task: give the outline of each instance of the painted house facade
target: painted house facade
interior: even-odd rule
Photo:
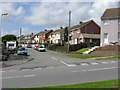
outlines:
[[[74,25],[76,26],[71,27],[70,32],[70,45],[78,44],[82,42],[84,43],[88,43],[93,42],[100,43],[100,29],[99,25],[92,20],[85,22],[80,22],[79,25]]]
[[[64,28],[60,27],[62,28],[55,30],[51,33],[50,32],[49,39],[51,44],[54,43],[59,43],[63,44],[64,36],[63,37],[64,33]]]
[[[49,43],[49,41],[48,37],[51,32],[53,32],[53,30],[44,30],[46,31],[42,31],[35,35],[34,38],[34,43],[43,43],[41,44],[45,43]]]
[[[23,44],[27,44],[32,42],[32,37],[35,35],[32,33],[28,35],[23,35],[19,37],[18,38],[18,42],[21,42]]]
[[[111,9],[106,9],[101,18],[101,46],[103,46],[113,44],[120,44],[120,29],[119,31],[120,27],[120,14],[117,12],[120,12],[120,8],[109,8]]]

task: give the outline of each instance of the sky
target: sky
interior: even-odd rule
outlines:
[[[2,32],[2,36],[6,35],[7,34],[13,34],[17,36],[19,36],[19,31],[21,27],[22,29],[22,35],[25,35],[33,33],[36,34],[40,32],[40,31],[44,31],[45,29],[52,30],[50,29],[54,30],[58,29],[61,27],[63,27],[68,26],[69,22],[69,11],[71,11],[71,26],[78,25],[80,21],[84,22],[93,19],[99,26],[101,21],[100,18],[104,12],[107,8],[117,8],[118,6],[118,0],[115,0],[111,2],[111,0],[106,0],[108,1],[103,0],[99,0],[95,1],[96,0],[89,1],[91,0],[83,1],[71,1],[73,0],[65,1],[59,0],[59,2],[54,0],[52,1],[32,1],[23,0],[23,2],[18,1],[20,2],[9,0],[11,1],[4,0],[0,2],[0,15],[7,12],[9,14],[7,15],[2,16],[2,21],[0,18],[0,22],[2,22],[1,27]]]

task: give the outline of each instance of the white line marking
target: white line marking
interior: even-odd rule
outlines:
[[[0,78],[1,79],[8,79],[15,78],[26,77],[32,77],[37,75],[23,75],[25,76],[20,76],[8,77],[4,77]]]
[[[52,59],[57,60],[59,59],[54,58],[56,57],[51,57]]]
[[[70,65],[62,61],[59,61],[62,63],[68,66],[70,66]]]
[[[62,61],[59,61],[62,63],[68,66],[77,66],[75,65],[70,65]],[[53,59],[57,61],[59,60],[53,57],[50,57]]]
[[[99,63],[90,63],[93,65],[97,64]]]
[[[2,72],[6,72],[4,71],[0,71],[0,72],[4,73]]]
[[[76,66],[78,65],[70,64],[72,65],[68,65],[71,66]]]
[[[116,63],[118,61],[111,61],[111,63]]]
[[[102,62],[104,64],[109,62]]]
[[[87,63],[83,63],[80,65],[89,65]]]
[[[76,71],[69,71],[72,72],[76,72],[89,71],[94,71],[101,70],[112,69],[119,68],[117,67],[107,67],[109,68],[105,68],[93,69],[86,70]]]

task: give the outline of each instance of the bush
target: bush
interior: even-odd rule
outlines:
[[[76,51],[83,48],[87,48],[87,44],[85,43],[79,43],[81,44],[71,45],[70,46],[70,51]]]

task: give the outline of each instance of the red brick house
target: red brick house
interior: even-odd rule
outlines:
[[[70,37],[71,41],[70,39],[70,45],[79,44],[80,42],[87,43],[93,42],[100,43],[100,26],[92,20],[85,22],[80,22],[80,24],[78,25],[76,25],[70,28]]]
[[[43,43],[41,44],[45,43],[49,43],[49,41],[48,37],[51,32],[53,32],[53,30],[44,30],[46,31],[42,31],[35,35],[34,40],[36,41],[37,39],[37,43]]]

